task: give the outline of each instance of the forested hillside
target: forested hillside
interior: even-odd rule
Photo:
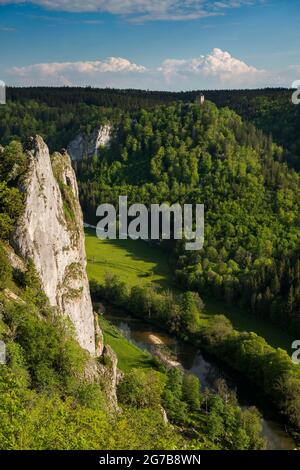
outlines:
[[[227,105],[237,110],[245,119],[256,123],[257,127],[247,123],[227,108],[218,109],[207,101],[204,107],[182,103],[165,105],[176,100],[193,101],[198,92],[178,93],[83,88],[34,88],[20,89],[8,88],[8,105],[1,108],[0,131],[1,143],[5,144],[15,137],[24,141],[29,134],[40,133],[54,151],[65,146],[80,132],[88,135],[97,126],[109,122],[115,130],[109,148],[101,149],[101,158],[78,163],[77,171],[80,182],[81,198],[86,218],[93,222],[96,206],[103,200],[116,200],[121,189],[135,201],[139,200],[147,202],[178,201],[203,202],[206,207],[206,249],[200,253],[187,256],[179,247],[176,271],[179,279],[184,279],[187,286],[200,291],[207,290],[229,302],[236,302],[287,327],[299,329],[299,288],[298,233],[299,177],[284,165],[285,160],[297,166],[297,126],[299,122],[299,107],[290,103],[290,90],[275,89],[239,91],[216,91],[205,93],[221,106]],[[284,147],[276,146],[274,142],[281,142]]]
[[[119,374],[118,383],[112,382],[111,374],[116,374],[116,365],[112,366],[114,353],[101,355],[96,359],[83,350],[75,339],[74,328],[70,321],[51,306],[43,289],[32,259],[21,258],[15,251],[11,239],[17,221],[24,211],[24,187],[26,179],[33,177],[29,170],[29,155],[19,142],[12,142],[0,151],[0,342],[1,349],[0,376],[0,450],[48,449],[98,449],[210,449],[214,448],[239,449],[264,449],[265,443],[261,436],[261,418],[256,409],[239,409],[234,395],[224,396],[212,391],[204,395],[200,390],[199,380],[194,375],[185,375],[177,369],[167,371],[160,362],[145,354],[146,370],[133,369],[125,374]],[[124,353],[134,347],[123,339]],[[96,364],[102,373],[94,377]],[[162,404],[167,412],[167,420]]]
[[[1,120],[1,132],[4,142],[12,136],[27,137],[33,132],[37,132],[42,135],[53,150],[65,146],[82,125],[93,122],[94,117],[99,120],[108,113],[111,118],[110,108],[115,108],[132,111],[142,108],[150,108],[162,104],[168,105],[179,101],[193,103],[199,94],[199,90],[184,92],[177,92],[131,90],[80,88],[51,88],[47,87],[19,88],[9,88],[7,90],[8,106],[0,110]],[[255,90],[204,90],[206,99],[212,101],[219,107],[228,107],[263,131],[267,135],[272,135],[274,142],[283,146],[288,151],[285,156],[291,166],[300,169],[300,144],[299,140],[300,122],[300,107],[292,104],[292,89],[268,88]],[[14,106],[10,107],[13,102]]]
[[[200,293],[209,292],[231,303],[238,303],[258,314],[298,331],[299,327],[299,178],[298,174],[282,163],[283,149],[250,124],[244,123],[238,115],[226,108],[219,110],[211,103],[207,102],[204,106],[179,104],[167,107],[159,107],[138,112],[133,116],[124,114],[109,148],[103,149],[99,159],[84,160],[77,165],[83,209],[89,220],[95,221],[95,206],[105,201],[117,203],[119,194],[128,194],[130,202],[141,201],[145,203],[180,202],[204,203],[206,211],[205,222],[205,245],[203,251],[188,253],[178,245],[176,249],[176,275],[181,284]]]
[[[300,332],[300,271],[299,230],[300,176],[286,164],[297,151],[297,141],[290,139],[284,125],[278,125],[287,95],[286,91],[273,91],[283,97],[275,114],[272,94],[265,92],[232,95],[227,101],[221,92],[212,92],[212,98],[239,111],[246,120],[227,107],[218,108],[208,99],[203,106],[192,104],[197,94],[177,94],[106,90],[103,94],[91,89],[59,89],[51,92],[45,89],[8,90],[15,99],[0,109],[0,142],[5,145],[13,139],[24,141],[28,135],[38,132],[46,139],[53,151],[65,146],[79,133],[89,134],[99,125],[109,123],[113,130],[109,145],[100,148],[99,155],[74,162],[79,182],[80,198],[86,221],[95,222],[96,207],[103,202],[117,203],[120,194],[128,195],[129,203],[142,202],[146,204],[168,202],[205,204],[205,245],[202,251],[187,252],[181,242],[163,245],[169,253],[178,288],[185,291],[182,302],[168,294],[139,290],[127,291],[125,286],[112,279],[106,287],[105,294],[110,302],[120,302],[121,306],[146,316],[148,311],[147,305],[152,301],[154,314],[176,333],[197,334],[197,340],[260,386],[292,423],[299,427],[300,420],[298,367],[292,365],[287,353],[270,348],[262,339],[250,333],[237,334],[223,317],[202,331],[194,304],[192,291],[217,298],[261,316],[293,332]],[[6,243],[18,214],[22,212],[22,199],[17,190],[27,161],[20,145],[13,143],[7,146],[1,160],[1,233]],[[131,404],[125,401],[124,406],[129,406],[127,426],[132,430],[134,446],[150,445],[147,440],[139,440],[138,422],[151,431],[147,419],[160,426],[162,418],[157,411],[161,403],[172,413],[173,405],[184,400],[176,391],[165,400],[166,382],[160,389],[160,398],[151,406],[138,406],[139,412],[133,412],[139,398],[138,392],[145,386],[148,378],[132,375],[130,387],[140,384]],[[43,369],[36,372],[36,350],[27,352],[27,342],[23,354],[24,369],[31,374],[25,390],[35,390],[37,380],[46,381],[46,389],[57,392],[55,366],[61,360],[59,351],[44,376]],[[20,280],[10,269],[7,262],[3,261],[2,293],[11,284],[21,298],[33,281]],[[232,443],[206,433],[196,419],[195,445],[232,447]],[[170,430],[169,439],[160,444],[160,436],[152,446],[194,446],[182,440],[181,434]],[[18,328],[14,323],[16,315],[4,315],[5,339]],[[67,395],[72,401],[75,395],[79,412],[84,412],[78,390],[82,384],[77,384]],[[174,423],[186,426],[193,415],[192,408],[185,416],[173,416]],[[115,447],[120,446],[118,427],[123,424],[115,416]],[[241,441],[241,447],[263,446],[256,434],[255,442]],[[240,432],[241,415],[232,410],[236,417],[233,433]],[[288,106],[287,128],[291,128],[294,109]],[[48,433],[44,441],[27,444],[44,448],[48,443]],[[29,318],[28,328],[39,338]],[[39,305],[32,307],[38,319]],[[129,389],[125,380],[123,399]],[[4,311],[8,308],[3,293]],[[105,427],[109,419],[105,413],[104,421]],[[62,387],[58,393],[59,397],[64,394]],[[25,341],[27,329],[20,340]],[[219,404],[212,415],[213,421]]]

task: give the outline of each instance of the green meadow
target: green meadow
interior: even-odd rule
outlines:
[[[88,263],[87,270],[90,279],[95,279],[100,282],[104,280],[106,272],[116,274],[119,278],[130,286],[139,285],[155,285],[167,288],[172,286],[172,274],[169,265],[167,256],[159,247],[151,246],[146,242],[141,240],[101,240],[96,237],[95,230],[90,229],[86,229],[86,247]]]
[[[118,366],[123,372],[127,372],[134,368],[138,368],[147,369],[153,367],[152,359],[151,355],[144,352],[129,341],[122,335],[118,329],[102,317],[100,316],[99,320],[101,328],[103,332],[104,338],[104,343],[110,345],[113,349],[117,355],[118,359]]]

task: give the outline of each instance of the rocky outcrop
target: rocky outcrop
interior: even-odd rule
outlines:
[[[98,365],[102,379],[102,385],[106,395],[109,399],[109,406],[117,411],[119,409],[118,405],[117,394],[117,386],[119,382],[123,376],[123,374],[117,367],[118,360],[116,354],[110,346],[106,345],[103,350],[101,361]]]
[[[26,149],[29,160],[29,169],[22,189],[25,194],[25,211],[19,221],[13,237],[13,244],[18,254],[26,260],[31,259],[34,263],[36,269],[40,276],[42,285],[51,305],[58,308],[61,313],[69,317],[73,324],[79,344],[93,355],[95,355],[95,331],[94,318],[86,270],[86,261],[82,213],[79,203],[77,183],[68,153],[61,154],[57,153],[50,159],[49,150],[41,137],[37,136],[30,139]],[[101,347],[98,342],[97,353],[101,354]]]
[[[95,325],[95,348],[96,356],[99,357],[101,356],[103,352],[104,342],[103,334],[99,324],[98,318],[98,314],[95,313],[94,319]]]
[[[68,153],[72,160],[81,160],[85,157],[90,158],[94,156],[99,154],[100,147],[109,145],[111,138],[112,130],[112,126],[108,124],[100,126],[93,131],[90,135],[80,134],[73,139],[70,143],[67,149]]]
[[[117,385],[124,375],[117,367],[118,362],[116,354],[108,344],[103,349],[101,356],[96,360],[90,357],[84,371],[84,379],[91,383],[98,383],[107,398],[107,405],[110,410],[115,411],[121,411],[121,410],[118,404],[117,395]]]

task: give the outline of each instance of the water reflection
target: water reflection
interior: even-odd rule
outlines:
[[[201,386],[211,388],[217,378],[224,378],[230,389],[236,391],[240,406],[255,406],[250,392],[246,393],[237,386],[231,376],[209,359],[205,357],[194,347],[188,344],[184,344],[178,341],[174,338],[162,332],[154,326],[125,315],[116,314],[105,314],[104,317],[120,329],[125,337],[141,349],[154,354],[167,349],[173,359],[186,371],[195,374],[200,380]],[[263,434],[268,442],[268,448],[275,450],[293,450],[296,446],[294,441],[285,431],[284,426],[275,421],[263,417]]]

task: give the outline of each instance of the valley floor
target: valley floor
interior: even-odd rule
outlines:
[[[144,286],[154,285],[167,289],[177,289],[173,280],[172,272],[168,262],[168,255],[158,247],[149,244],[141,240],[102,240],[98,239],[93,229],[86,229],[86,247],[88,264],[87,269],[89,280],[94,279],[100,283],[104,280],[106,273],[111,273],[116,275],[130,287],[135,285]],[[290,354],[292,353],[291,345],[295,338],[287,332],[261,318],[253,315],[249,312],[234,306],[229,306],[213,298],[201,295],[205,304],[205,308],[202,316],[204,320],[218,314],[222,314],[228,317],[237,331],[251,331],[264,338],[274,349],[279,347],[285,350]]]

